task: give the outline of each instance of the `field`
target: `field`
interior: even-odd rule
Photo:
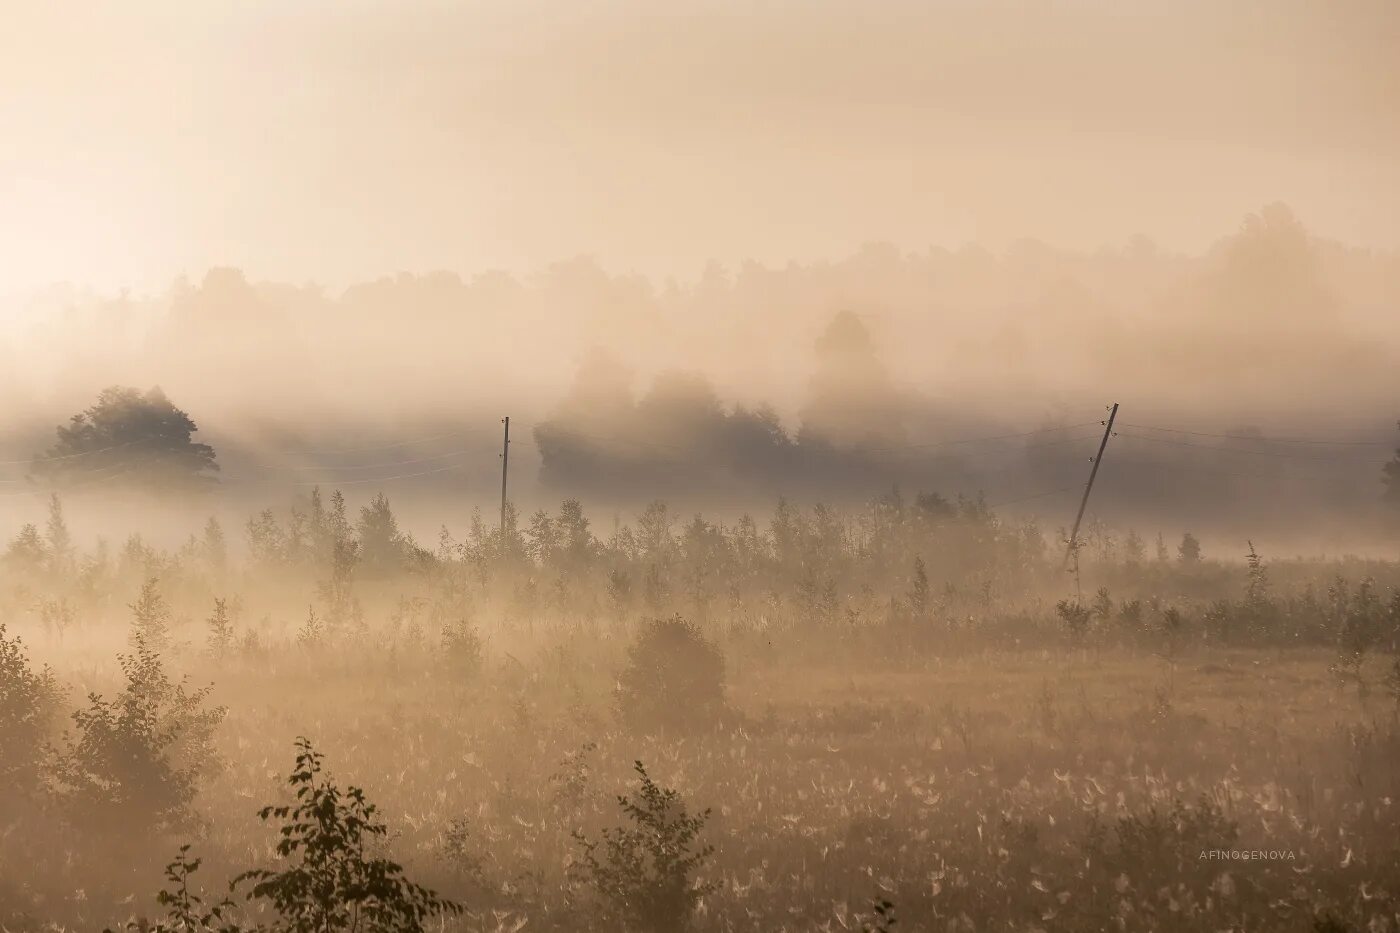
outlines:
[[[1036,527],[1008,522],[975,503],[885,497],[851,513],[780,506],[763,525],[673,521],[659,505],[600,541],[576,502],[504,535],[485,526],[429,552],[398,532],[386,501],[370,502],[352,527],[339,500],[255,517],[237,559],[216,528],[169,554],[132,539],[116,555],[77,551],[53,525],[7,556],[6,773],[11,779],[0,846],[0,902],[7,929],[93,930],[168,913],[154,898],[181,843],[202,862],[187,884],[214,902],[241,870],[278,866],[276,817],[259,819],[261,806],[286,802],[297,737],[310,739],[339,786],[359,785],[389,831],[366,848],[463,909],[425,918],[425,929],[875,930],[993,930],[1394,930],[1400,917],[1399,568],[1389,562],[1198,558],[1190,546],[1148,558],[1139,545],[1096,528],[1071,575]],[[283,929],[414,929],[414,924],[296,926],[267,900],[242,902],[229,922]],[[617,795],[645,802],[638,762],[666,800],[660,810],[624,812]],[[102,727],[93,723],[89,690],[115,700]],[[38,688],[42,664],[53,668],[52,691]]]

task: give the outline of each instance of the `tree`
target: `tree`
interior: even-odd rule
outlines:
[[[405,537],[399,529],[387,498],[382,492],[377,494],[368,506],[362,507],[357,528],[360,560],[366,571],[372,574],[389,573],[400,568],[408,549]]]
[[[210,516],[206,523],[203,534],[202,550],[209,569],[216,574],[221,574],[226,570],[228,553],[226,538],[221,525],[216,517]]]
[[[1201,547],[1197,538],[1189,532],[1184,534],[1178,549],[1178,560],[1184,564],[1192,564],[1198,562],[1201,558]]]
[[[1400,508],[1400,448],[1397,448],[1393,459],[1383,466],[1383,482],[1385,489],[1383,496],[1386,502],[1395,507]]]
[[[799,442],[805,444],[820,440],[844,449],[873,442],[877,445],[898,445],[905,441],[897,394],[868,327],[858,314],[843,310],[833,318],[815,343],[816,369],[811,381],[808,398],[800,414]]]
[[[73,542],[63,512],[61,500],[56,493],[51,495],[48,507],[49,513],[45,535],[51,562],[54,571],[61,574],[69,570],[73,562]]]
[[[136,601],[128,606],[134,615],[129,640],[133,646],[143,642],[156,651],[164,650],[170,644],[170,610],[159,588],[159,580],[155,577],[148,577],[144,582]]]
[[[210,473],[218,470],[213,448],[190,439],[198,427],[187,413],[176,407],[158,386],[144,393],[129,387],[113,386],[103,390],[94,405],[71,418],[69,425],[57,427],[57,442],[37,459],[32,475],[55,486],[80,488],[88,485],[113,483],[159,492],[187,491],[207,488],[217,481]]]
[[[4,557],[5,563],[22,574],[38,573],[48,559],[48,551],[37,527],[32,522],[24,525],[16,536],[9,544]]]
[[[915,556],[914,571],[909,598],[911,607],[917,617],[922,618],[928,610],[930,603],[930,586],[925,564],[921,556]]]
[[[1142,563],[1145,558],[1145,545],[1142,538],[1134,531],[1130,530],[1124,542],[1124,553],[1125,563],[1131,566],[1136,566]]]

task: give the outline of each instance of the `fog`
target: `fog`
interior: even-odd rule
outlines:
[[[1103,506],[1124,521],[1274,519],[1279,471],[1255,470],[1252,498],[1216,481],[1161,491],[1163,464],[1239,472],[1244,466],[1282,467],[1297,526],[1340,511],[1362,544],[1391,430],[1400,294],[1399,67],[1400,16],[1388,2],[1312,3],[949,3],[681,5],[413,4],[134,4],[77,14],[60,3],[10,11],[0,68],[0,294],[4,460],[30,459],[107,385],[161,386],[218,452],[224,478],[217,502],[232,513],[305,480],[372,482],[460,449],[461,465],[385,485],[400,499],[489,507],[496,488],[499,418],[515,418],[514,495],[533,506],[576,493],[621,509],[661,494],[739,508],[788,496],[858,500],[893,483],[1009,500],[1067,484],[1070,473],[982,454],[910,462],[933,445],[1094,421],[1116,400],[1132,426],[1343,442],[1321,464],[1292,456],[1320,445],[1253,444],[1280,456],[1227,455],[1152,442],[1192,436],[1126,428],[1116,443],[1144,465],[1106,475]],[[885,451],[860,469],[740,447],[697,453],[683,428],[705,408],[772,413],[762,431]],[[574,431],[610,436],[611,454],[678,451],[712,477],[705,484],[666,482],[634,463],[612,484],[577,473],[535,428],[567,414]],[[844,311],[869,333],[868,373],[823,388],[818,340]],[[605,362],[617,404],[611,429],[599,431],[584,379]]]
[[[1022,236],[1092,252],[1145,232],[1170,252],[1198,253],[1262,205],[1283,199],[1320,235],[1367,248],[1400,247],[1394,166],[1400,153],[1400,69],[1393,54],[1400,14],[1385,0],[1323,5],[1297,0],[1024,3],[819,3],[605,2],[581,9],[555,2],[199,4],[139,0],[106,10],[51,3],[8,10],[0,63],[2,293],[63,281],[148,294],[219,264],[244,268],[254,281],[323,282],[334,290],[387,273],[503,268],[520,275],[583,253],[620,272],[693,279],[711,258],[732,267],[751,259],[767,265],[841,259],[867,241],[888,240],[907,250],[978,243],[997,253]]]
[[[293,933],[808,931],[1380,931],[1400,928],[1400,409],[1400,6],[1388,0],[717,2],[131,0],[125,4],[9,4],[0,28],[0,929]]]
[[[50,288],[8,315],[4,400],[11,417],[4,447],[12,503],[22,515],[42,515],[45,485],[21,495],[32,478],[24,462],[48,449],[54,430],[109,385],[158,386],[195,421],[220,458],[220,482],[203,507],[233,518],[321,485],[357,495],[388,491],[421,534],[464,523],[473,506],[490,510],[499,490],[500,418],[513,416],[512,496],[527,512],[571,495],[626,513],[657,497],[734,511],[769,507],[778,498],[859,502],[889,487],[1021,501],[1051,522],[1066,522],[1110,402],[1124,407],[1093,513],[1114,524],[1179,527],[1236,538],[1249,528],[1304,551],[1372,548],[1383,536],[1380,469],[1392,450],[1394,373],[1400,348],[1400,255],[1324,240],[1282,202],[1250,211],[1202,252],[1174,253],[1143,236],[1087,253],[1023,238],[996,252],[974,245],[914,250],[873,242],[848,255],[814,263],[711,265],[689,282],[615,273],[588,257],[558,262],[531,273],[400,273],[336,288],[256,280],[243,270],[220,265],[151,294],[114,295]],[[109,508],[120,482],[69,493]]]

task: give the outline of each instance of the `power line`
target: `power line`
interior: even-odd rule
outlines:
[[[1263,443],[1346,446],[1371,446],[1388,447],[1393,446],[1396,442],[1352,440],[1336,440],[1292,437],[1277,437],[1232,433],[1215,433],[1141,424],[1125,424],[1126,427],[1186,435],[1229,439]]]
[[[0,461],[0,466],[23,465],[63,461],[77,459],[124,448],[149,441],[151,438],[142,438],[102,448],[69,454]]]
[[[1358,464],[1385,464],[1387,460],[1365,460],[1343,457],[1315,457],[1280,451],[1250,450],[1193,443],[1130,433],[1126,433],[1123,437],[1152,443],[1193,448],[1221,453],[1272,457],[1286,459],[1326,462],[1346,462]]]
[[[1024,437],[1040,434],[1071,430],[1087,426],[1104,424],[1101,420],[1040,429],[1030,431],[1006,434],[965,438],[922,444],[910,444],[881,447],[866,447],[865,451],[888,451],[933,448],[966,444],[971,444]]]
[[[1071,430],[1090,426],[1104,424],[1102,420],[1006,434],[963,438],[937,442],[860,448],[862,452],[888,452],[911,451],[961,445],[969,445]],[[605,436],[586,433],[549,424],[532,426],[537,429],[543,427],[552,432],[592,440],[628,444],[639,447],[686,453],[687,449],[680,446],[649,442],[618,436]],[[1013,450],[1026,450],[1077,442],[1089,438],[1079,437],[1044,444],[1028,445]],[[666,462],[684,466],[693,466],[692,460],[660,459],[656,462]],[[795,444],[791,449],[795,453],[810,454]],[[512,441],[529,445],[530,441]],[[927,459],[941,459],[936,457]]]
[[[1001,508],[1009,505],[1069,492],[1079,488],[1078,484],[1059,488],[1028,495],[1013,499],[1003,500],[993,503],[987,503],[986,508]]]
[[[482,429],[466,429],[421,437],[390,444],[342,448],[327,448],[299,451],[301,455],[308,456],[331,455],[347,453],[360,453],[387,450],[427,443],[445,439],[485,434]]]
[[[269,471],[285,469],[291,471],[332,470],[348,471],[374,469],[412,465],[436,461],[472,453],[467,450],[454,450],[442,454],[426,457],[384,462],[369,464],[352,464],[346,465],[318,464],[277,468],[265,468]]]
[[[325,481],[305,481],[292,484],[301,487],[327,485],[339,486],[358,485],[372,483],[387,482],[439,474],[461,469],[461,464],[442,467],[436,469],[384,477],[342,481],[337,480]]]

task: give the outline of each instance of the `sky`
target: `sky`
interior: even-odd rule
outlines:
[[[242,267],[253,278],[342,285],[399,271],[528,269],[586,254],[613,270],[694,278],[708,261],[781,263],[845,255],[865,241],[890,241],[907,250],[975,241],[996,249],[1024,236],[1089,250],[1146,234],[1170,249],[1201,250],[1266,202],[1287,201],[1311,231],[1361,246],[1400,247],[1400,4],[1387,0],[1136,0],[1009,0],[670,2],[356,2],[352,0],[8,4],[0,40],[0,296],[63,281],[103,291],[154,291],[219,264]]]

